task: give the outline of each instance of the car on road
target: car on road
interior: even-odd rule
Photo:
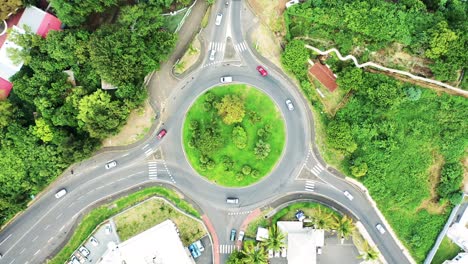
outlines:
[[[85,257],[88,257],[90,254],[90,252],[86,247],[82,246],[79,248],[79,252]]]
[[[106,234],[110,234],[112,230],[111,224],[106,224],[105,228],[105,232]]]
[[[117,162],[115,160],[111,160],[113,161],[108,161],[110,162],[106,163],[105,167],[106,169],[110,169],[115,167],[117,166]]]
[[[322,254],[322,247],[317,247],[317,254],[320,255]]]
[[[90,244],[94,244],[92,245],[97,246],[99,245],[99,241],[93,236],[92,235],[89,241],[92,243]]]
[[[201,241],[202,240],[197,240],[197,241],[193,243],[199,250],[201,252],[203,252],[205,250],[203,245]]]
[[[157,134],[157,138],[160,139],[162,139],[167,133],[168,132],[164,129],[163,129]]]
[[[194,258],[198,258],[201,254],[201,253],[198,249],[194,244],[190,244],[188,248],[190,252],[193,257]]]
[[[210,61],[214,61],[216,53],[216,50],[212,49],[214,50],[211,50],[209,58]]]
[[[244,231],[240,231],[238,237],[238,241],[243,241],[245,233]]]
[[[222,13],[218,13],[216,17],[215,24],[217,26],[219,26],[221,23],[223,16],[223,14]]]
[[[286,103],[288,110],[292,111],[294,110],[294,106],[291,100],[289,99],[285,101],[287,102]]]
[[[382,234],[385,234],[386,230],[385,229],[381,224],[377,224],[376,227],[378,231]]]
[[[348,192],[347,190],[343,192],[346,197],[350,200],[352,201],[354,198],[349,192],[349,190]]]
[[[55,197],[58,199],[62,197],[67,194],[67,190],[64,188],[62,189],[57,192],[56,191]]]
[[[236,229],[232,229],[231,232],[230,237],[230,241],[234,241],[236,236]]]
[[[304,212],[302,210],[298,210],[295,215],[296,218],[300,221],[302,221],[306,218]]]
[[[267,71],[261,66],[259,66],[261,65],[257,66],[257,68],[256,68],[259,73],[264,77],[268,75]]]
[[[229,197],[226,199],[226,203],[231,204],[237,204],[239,203],[239,199],[234,197]]]
[[[231,83],[233,80],[234,79],[230,76],[223,76],[225,77],[221,77],[220,80],[221,83]]]

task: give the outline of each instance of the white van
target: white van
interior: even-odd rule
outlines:
[[[62,189],[58,191],[55,195],[56,198],[58,199],[62,197],[67,194],[67,190],[66,189]]]
[[[233,80],[234,79],[230,76],[223,76],[225,77],[221,77],[220,80],[221,83],[231,83]]]
[[[237,204],[239,203],[239,199],[237,198],[229,197],[231,198],[227,198],[226,201],[228,204]]]

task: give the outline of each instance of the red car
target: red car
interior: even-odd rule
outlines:
[[[157,138],[160,139],[161,139],[166,135],[167,131],[164,129],[163,129],[158,133]]]
[[[268,75],[267,71],[261,66],[257,66],[257,68],[256,68],[259,73],[264,77]]]

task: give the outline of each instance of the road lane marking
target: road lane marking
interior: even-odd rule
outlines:
[[[243,211],[241,212],[229,212],[228,215],[239,215],[248,214],[252,212],[253,211]]]
[[[1,242],[0,241],[0,245],[1,245],[9,239],[12,235],[11,233],[6,239]]]
[[[72,207],[74,204],[74,202],[70,203],[67,207],[68,208]]]
[[[48,243],[50,243],[53,239],[55,237],[51,237],[47,242]]]
[[[122,157],[125,157],[129,155],[129,153],[122,155]]]
[[[42,250],[39,250],[35,252],[34,255],[35,256]]]
[[[34,242],[37,240],[38,236],[37,236],[31,241]]]
[[[21,255],[26,249],[24,247],[20,252]]]
[[[47,230],[50,226],[51,225],[47,225],[44,229],[45,230]]]
[[[64,225],[59,229],[59,233],[60,232],[64,229],[65,225]]]
[[[61,213],[54,219],[58,220],[63,214],[64,213]]]
[[[149,145],[149,143],[145,145],[142,147],[142,150],[146,149]],[[127,153],[127,155],[128,155],[128,154]]]
[[[15,259],[14,259],[8,264],[10,264],[14,263]]]
[[[305,190],[308,191],[313,192],[315,188],[315,183],[311,181],[306,181],[305,186]]]
[[[151,155],[153,151],[151,148],[145,151],[145,156],[147,157]]]

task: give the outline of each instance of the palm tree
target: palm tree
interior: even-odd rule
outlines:
[[[367,241],[365,241],[362,249],[363,253],[358,257],[366,261],[372,261],[377,260],[379,256],[379,252],[370,246]]]
[[[241,252],[244,254],[243,263],[248,264],[267,264],[268,260],[267,255],[263,247],[261,247],[252,245],[245,247],[244,245],[244,250]]]
[[[273,225],[273,226],[269,228],[269,237],[263,243],[267,248],[267,249],[275,251],[280,251],[283,246],[284,248],[284,241],[285,237],[283,233],[282,232],[278,230],[276,225]]]
[[[336,224],[336,220],[331,213],[327,213],[322,211],[320,205],[314,212],[312,218],[312,222],[315,228],[320,229],[329,230],[333,228]]]
[[[342,245],[345,238],[346,239],[352,234],[355,229],[355,227],[353,223],[351,218],[350,218],[345,215],[339,220],[340,219],[336,219],[336,227],[338,238],[342,239],[341,240]]]
[[[232,252],[227,261],[227,264],[244,264],[244,260],[242,259],[246,256],[240,251],[236,251],[238,250]]]

